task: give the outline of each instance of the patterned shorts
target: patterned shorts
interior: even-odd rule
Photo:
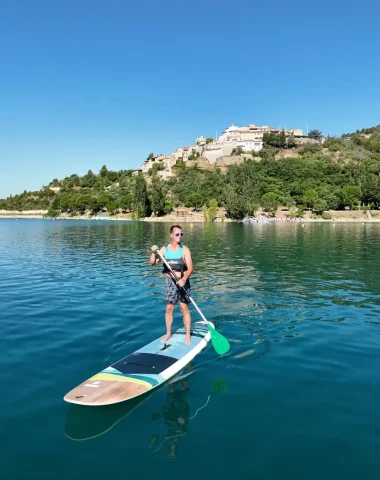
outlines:
[[[182,288],[177,287],[176,283],[172,279],[167,276],[166,281],[164,295],[164,302],[167,306],[167,304],[171,304],[175,305],[178,301],[187,304],[191,303],[189,299]],[[190,283],[188,279],[185,285],[186,290],[191,296],[190,287]]]

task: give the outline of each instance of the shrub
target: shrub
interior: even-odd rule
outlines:
[[[322,218],[326,220],[331,220],[332,218],[332,214],[329,212],[323,212],[322,214]]]
[[[45,215],[43,216],[48,217],[50,217],[48,218],[54,217],[54,218],[59,216],[60,215],[60,211],[55,209],[49,209]]]

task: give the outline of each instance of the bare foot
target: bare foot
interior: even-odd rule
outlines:
[[[165,342],[169,340],[171,338],[171,334],[166,334],[165,336],[161,338],[161,342]]]
[[[191,339],[190,335],[188,336],[186,336],[185,340],[185,344],[188,345],[191,343]]]

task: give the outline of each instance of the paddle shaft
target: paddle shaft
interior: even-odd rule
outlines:
[[[171,273],[173,278],[178,286],[178,279],[173,270],[166,260],[164,256],[162,256],[161,252],[157,248],[157,252],[159,256]],[[209,323],[201,311],[184,286],[183,287],[179,288],[182,288],[198,312],[205,323],[209,324]]]

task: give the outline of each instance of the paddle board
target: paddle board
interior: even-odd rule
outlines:
[[[65,395],[64,400],[70,403],[88,406],[100,406],[111,405],[135,398],[148,392],[162,384],[179,372],[202,350],[206,347],[211,337],[208,327],[203,321],[192,324],[191,333],[191,342],[188,346],[184,343],[186,330],[182,327],[174,331],[171,338],[166,342],[161,342],[161,337],[115,363],[83,382]]]
[[[72,440],[77,441],[83,441],[95,438],[107,433],[109,431],[122,420],[129,416],[132,412],[143,404],[162,388],[162,390],[173,383],[177,383],[191,375],[195,371],[193,370],[185,374],[178,373],[165,384],[160,385],[157,389],[151,390],[146,395],[141,395],[125,402],[107,406],[100,408],[85,408],[87,406],[71,404],[68,409],[66,417],[65,428],[65,435]]]

